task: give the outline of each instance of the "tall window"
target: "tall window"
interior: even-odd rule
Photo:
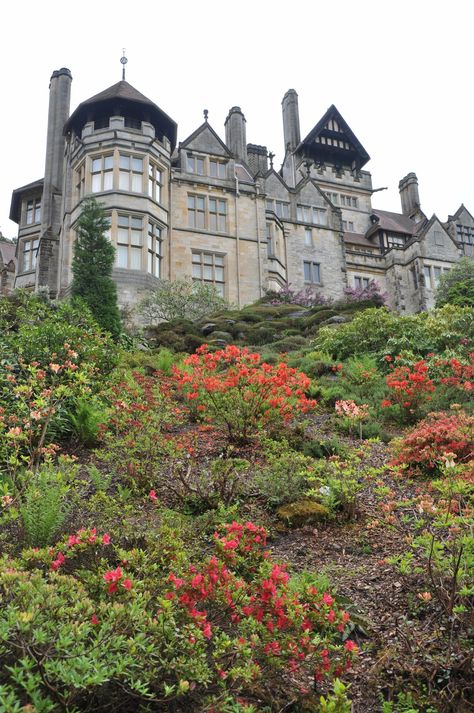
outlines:
[[[225,232],[227,228],[227,203],[225,200],[195,195],[188,195],[188,226],[194,228],[201,228],[218,232]]]
[[[220,296],[224,296],[225,288],[224,261],[224,255],[201,251],[192,251],[192,275],[194,280],[213,285]]]
[[[28,200],[26,208],[26,223],[28,224],[39,223],[41,220],[41,198]]]
[[[324,209],[312,206],[297,205],[297,221],[321,225],[327,225],[327,219],[326,210]]]
[[[148,227],[148,241],[147,245],[148,249],[147,260],[147,271],[157,277],[161,277],[162,237],[161,238],[162,232],[160,227],[151,220]]]
[[[204,158],[195,156],[187,156],[187,168],[188,172],[197,174],[198,175],[204,175]]]
[[[224,179],[226,176],[226,163],[216,160],[210,159],[209,164],[209,172],[211,177],[215,177]]]
[[[432,285],[431,276],[431,267],[425,265],[424,268],[425,286],[429,289],[431,289]]]
[[[159,203],[161,202],[162,178],[162,172],[156,164],[149,162],[148,189],[148,195],[154,200]]]
[[[304,240],[305,246],[311,247],[313,244],[312,229],[310,228],[305,228],[304,235]]]
[[[321,275],[320,264],[318,263],[307,261],[303,261],[304,275],[304,281],[308,283],[315,284],[321,284]]]
[[[433,266],[434,278],[434,282],[436,287],[437,287],[442,273],[441,267],[439,267],[435,266],[434,268]]]
[[[266,209],[275,213],[279,218],[284,219],[289,219],[290,215],[290,204],[287,202],[270,199],[267,199],[266,204]]]
[[[120,154],[119,167],[119,189],[132,192],[141,193],[143,190],[143,158],[137,156]]]
[[[354,223],[353,221],[349,221],[343,220],[342,222],[343,230],[353,232],[354,230]]]
[[[85,161],[76,169],[76,180],[75,184],[78,198],[80,199],[84,196],[85,190]]]
[[[226,228],[226,201],[224,200],[209,198],[209,229],[221,232],[225,232]]]
[[[22,248],[22,271],[26,272],[35,269],[37,262],[37,257],[39,245],[39,238],[30,239],[23,241]]]
[[[267,249],[267,256],[271,258],[275,256],[275,241],[273,225],[270,223],[266,223],[266,227]]]
[[[93,193],[112,190],[113,186],[113,155],[108,155],[95,158],[92,159],[92,191]]]
[[[142,237],[143,225],[143,217],[120,214],[118,216],[117,245],[116,263],[118,267],[138,270],[142,268],[142,249],[143,241]]]
[[[200,196],[188,195],[188,226],[195,228],[205,228],[205,197]]]

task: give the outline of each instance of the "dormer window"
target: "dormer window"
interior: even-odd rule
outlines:
[[[28,225],[41,222],[41,198],[37,198],[28,201],[26,207],[26,224]]]
[[[204,175],[204,158],[196,156],[187,156],[187,168],[188,172],[197,174],[198,175]]]

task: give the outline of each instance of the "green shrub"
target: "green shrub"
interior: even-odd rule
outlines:
[[[265,462],[259,469],[255,478],[254,483],[269,505],[273,507],[293,501],[302,495],[307,488],[307,479],[311,469],[312,462],[310,458],[289,448],[287,440],[275,441],[265,438],[262,443],[262,456]]]
[[[66,414],[66,420],[69,422],[70,432],[72,436],[77,442],[89,447],[97,444],[100,439],[101,432],[107,421],[107,408],[104,403],[96,397],[90,396],[84,396],[75,399],[73,403],[69,408]],[[63,430],[68,430],[66,425]]]

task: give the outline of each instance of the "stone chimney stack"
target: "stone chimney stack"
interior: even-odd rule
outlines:
[[[293,151],[300,142],[300,127],[299,120],[298,95],[294,89],[289,89],[284,96],[282,102],[283,124],[284,133],[285,151],[288,148]]]
[[[248,164],[251,170],[253,175],[259,173],[265,175],[268,170],[268,154],[266,146],[248,144],[247,147]]]
[[[36,289],[43,288],[47,290],[52,298],[57,297],[59,290],[59,240],[61,228],[61,212],[64,168],[64,155],[66,138],[63,134],[64,126],[69,116],[72,75],[69,69],[62,68],[53,72],[50,82],[50,87],[45,169],[41,213],[41,226],[40,241],[37,259],[36,284]]]
[[[420,210],[420,202],[418,190],[418,182],[416,174],[412,172],[399,181],[399,188],[402,212],[405,215],[410,216],[416,213]]]
[[[64,126],[69,116],[72,75],[69,69],[62,68],[53,72],[50,82],[50,87],[46,153],[44,183],[42,206],[42,231],[52,228],[55,235],[54,227],[59,226],[61,218],[59,213],[60,205],[55,205],[59,202],[53,198],[53,194],[62,191],[65,140],[63,133]]]
[[[246,121],[240,107],[235,106],[230,109],[225,122],[226,144],[233,154],[235,158],[247,162],[246,124]]]

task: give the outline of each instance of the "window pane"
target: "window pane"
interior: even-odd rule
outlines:
[[[130,166],[130,157],[128,156],[120,155],[119,167],[122,169],[126,169],[129,170]]]
[[[128,173],[121,171],[119,173],[119,189],[122,190],[129,190],[129,173]]]
[[[92,177],[92,192],[100,192],[101,188],[101,175],[99,174],[94,174]]]
[[[198,197],[196,198],[197,204],[197,208],[202,211],[204,211],[205,207],[205,199],[202,197]]]
[[[194,172],[194,158],[190,157],[188,157],[187,162],[187,168],[189,172]]]
[[[105,157],[104,158],[104,168],[105,170],[109,170],[113,169],[113,156],[107,156]]]
[[[204,217],[204,213],[199,212],[198,214],[197,212],[197,223],[196,227],[200,228],[204,228],[205,222]]]
[[[194,209],[195,205],[195,197],[193,196],[188,196],[188,208],[193,209]]]
[[[315,263],[313,263],[313,282],[318,283],[320,283],[320,265]]]
[[[117,248],[117,263],[118,267],[125,268],[127,267],[128,261],[128,247],[119,245]]]
[[[142,178],[141,174],[132,174],[132,191],[135,192],[141,192],[142,190]]]
[[[111,190],[113,187],[113,172],[109,171],[109,172],[104,173],[104,191],[107,190]]]
[[[153,264],[153,256],[151,252],[148,252],[147,269],[149,273],[153,273],[153,267],[152,262]]]
[[[135,158],[135,156],[132,160],[132,170],[136,172],[142,172],[143,170],[143,159],[141,158]]]
[[[131,232],[131,244],[134,245],[141,245],[142,243],[142,235],[141,231],[133,230]]]
[[[203,175],[204,173],[204,160],[200,158],[198,158],[197,161],[197,172],[199,175]]]
[[[132,229],[133,228],[137,228],[141,230],[142,226],[142,219],[137,217],[132,217],[131,222]]]
[[[214,285],[217,292],[221,297],[224,297],[224,285],[222,284],[216,284]]]
[[[219,178],[225,178],[226,176],[226,165],[223,163],[219,163],[218,166],[218,172]]]
[[[226,222],[225,215],[219,215],[218,218],[218,230],[222,232],[224,232],[226,229]]]
[[[118,228],[117,235],[117,240],[118,242],[128,244],[129,240],[129,236],[128,229]]]
[[[209,211],[212,212],[216,213],[216,205],[217,203],[215,199],[209,199]]]
[[[192,275],[196,278],[201,278],[201,266],[196,264],[193,264]]]
[[[92,172],[99,172],[101,169],[102,163],[102,159],[98,158],[92,160]]]
[[[217,230],[217,217],[215,213],[211,213],[209,216],[209,229],[212,230]]]
[[[217,162],[210,160],[210,176],[213,177],[217,177],[217,169],[218,165]]]
[[[224,264],[224,257],[222,256],[216,255],[214,259],[214,262],[216,266],[223,266]]]
[[[134,269],[141,269],[141,255],[142,253],[141,249],[133,248],[132,247],[131,254],[131,268]]]
[[[193,253],[192,256],[192,262],[195,263],[199,263],[201,262],[201,258],[200,254]]]
[[[125,215],[119,215],[118,218],[118,225],[124,227],[128,227],[129,225],[129,217]]]
[[[311,263],[307,262],[304,262],[304,279],[307,283],[311,281]]]
[[[224,280],[224,268],[222,267],[216,267],[215,270],[215,280],[223,282]]]

